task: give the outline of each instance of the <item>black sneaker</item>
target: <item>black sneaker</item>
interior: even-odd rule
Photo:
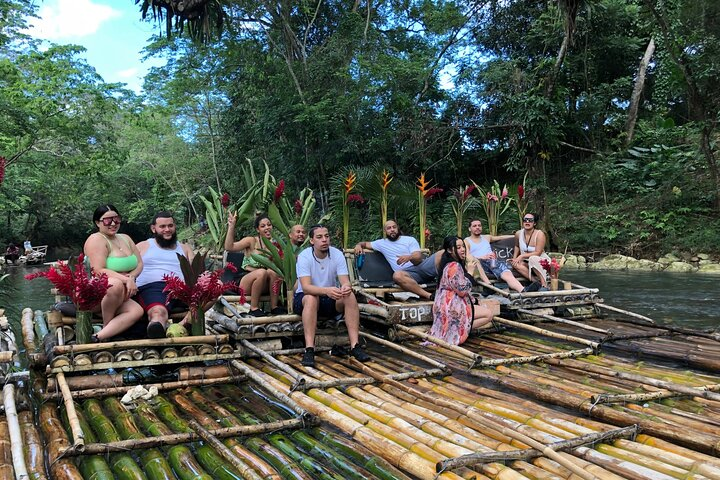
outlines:
[[[351,348],[350,353],[354,358],[361,362],[366,362],[372,359],[371,358],[365,351],[364,353],[364,351],[359,343],[353,347]]]
[[[257,317],[263,317],[268,316],[268,313],[259,308],[257,309],[251,310],[248,312],[250,316]]]
[[[314,348],[310,347],[305,349],[301,362],[302,365],[308,367],[315,367]]]
[[[165,328],[162,323],[157,321],[153,321],[148,324],[147,329],[147,338],[152,339],[160,339],[166,337],[166,332]]]
[[[347,356],[350,354],[349,350],[345,346],[339,345],[333,345],[330,351],[330,355],[335,356]]]
[[[270,312],[271,315],[284,315],[288,314],[288,312],[286,308],[278,306],[278,307],[273,308]]]

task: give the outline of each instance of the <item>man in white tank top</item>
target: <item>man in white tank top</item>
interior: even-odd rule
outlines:
[[[147,313],[149,323],[147,329],[148,338],[164,338],[169,316],[168,307],[166,306],[167,294],[162,291],[166,285],[163,279],[164,275],[176,274],[179,278],[183,278],[177,254],[184,255],[191,262],[194,254],[190,247],[177,241],[176,227],[172,213],[165,211],[161,211],[155,215],[150,226],[153,237],[137,244],[143,260],[143,270],[136,280],[138,289],[137,300]]]
[[[470,235],[464,239],[471,255],[467,259],[467,269],[473,275],[475,269],[483,282],[490,283],[486,273],[491,272],[495,277],[506,282],[510,289],[520,292],[523,290],[522,284],[516,279],[504,260],[497,259],[492,249],[490,242],[514,238],[513,235],[496,236],[488,235],[482,235],[482,222],[478,219],[472,219],[469,224],[469,229]]]

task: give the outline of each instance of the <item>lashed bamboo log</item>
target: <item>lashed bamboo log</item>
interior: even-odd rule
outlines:
[[[34,422],[32,411],[25,410],[18,413],[23,437],[25,460],[29,478],[33,480],[47,480],[45,465],[44,454],[45,449],[39,433]]]
[[[21,315],[21,327],[23,339],[23,343],[27,352],[35,352],[37,348],[35,341],[35,333],[33,323],[33,311],[29,308],[23,308]]]
[[[509,358],[495,359],[485,359],[475,366],[482,368],[501,365],[531,363],[545,361],[549,359],[556,359],[573,358],[579,356],[594,354],[593,348],[582,349],[569,351],[527,356]]]
[[[481,281],[476,282],[481,286],[494,292],[506,298],[509,298],[510,296],[509,292],[506,291],[495,286],[490,283],[488,283]]]
[[[73,443],[72,445],[75,450],[82,451],[85,445],[84,438],[84,434],[78,420],[73,399],[65,378],[64,373],[60,372],[56,374],[56,380],[61,392],[72,435]]]
[[[95,354],[94,354],[92,358],[94,363],[104,363],[111,362],[115,359],[114,358],[111,352],[99,352]]]
[[[297,414],[310,420],[308,412],[292,399],[288,396],[276,388],[260,376],[246,364],[237,360],[231,360],[232,366],[238,370],[251,380],[256,383],[272,395],[280,400],[293,410]]]
[[[209,361],[234,359],[244,357],[243,352],[234,352],[232,353],[220,353],[212,355],[185,357],[180,357],[176,356],[170,358],[150,359],[136,360],[119,362],[97,363],[92,365],[82,366],[73,366],[68,363],[67,365],[60,365],[56,367],[51,367],[47,372],[51,374],[65,372],[83,372],[97,370],[103,370],[147,366],[185,364],[195,362],[205,362]]]
[[[526,435],[505,427],[499,423],[486,417],[473,416],[474,421],[478,421],[503,434],[516,439],[542,452],[547,456],[582,478],[590,480],[596,479],[596,477],[568,459],[559,454],[545,445]],[[435,401],[446,407],[466,412],[469,416],[473,412],[467,412],[467,408],[463,405],[453,401],[434,397],[429,401]],[[407,392],[418,397],[428,399],[425,393],[401,383],[392,381],[386,381],[390,384],[399,389]],[[370,368],[352,359],[351,362],[356,364],[363,372],[375,377],[381,376]]]
[[[364,303],[360,303],[358,306],[361,314],[365,314],[387,319],[389,315],[388,309],[386,307]]]
[[[480,463],[501,462],[513,460],[525,460],[537,457],[543,455],[543,452],[533,448],[529,449],[498,452],[489,452],[477,453],[455,458],[444,460],[438,463],[436,467],[438,472],[459,467]],[[569,440],[565,440],[548,445],[549,448],[555,451],[562,451],[593,443],[605,442],[614,439],[637,435],[638,429],[637,424],[628,427],[583,435]]]
[[[518,322],[513,321],[497,316],[495,316],[493,320],[502,324],[529,331],[553,338],[556,338],[582,344],[589,346],[596,350],[599,346],[600,343],[573,336],[561,334]]]
[[[592,397],[592,401],[601,404],[634,402],[645,402],[649,401],[675,397],[688,394],[675,391],[664,390],[660,390],[655,392],[630,394],[602,394]],[[707,390],[716,391],[720,390],[720,385],[706,385],[699,387],[693,387],[699,390]]]
[[[360,385],[367,385],[380,382],[379,380],[369,377],[360,377],[358,378],[339,378],[323,381],[307,381],[298,387],[299,390],[307,390],[315,388],[324,389],[343,386]],[[399,373],[384,376],[383,379],[388,379],[398,381],[410,379],[438,376],[446,376],[448,371],[436,368],[419,371]]]
[[[13,361],[13,352],[9,351],[3,351],[1,352],[0,353],[0,363],[9,363]]]
[[[596,332],[606,334],[610,333],[608,330],[595,327],[579,322],[574,321],[551,315],[536,312],[531,310],[521,308],[516,310],[524,314],[534,316],[555,322],[574,326],[582,329]]]
[[[628,316],[642,320],[646,323],[645,324],[657,325],[655,321],[649,317],[615,307],[602,303],[597,304],[597,306],[603,309],[609,310],[617,313],[621,313]]]
[[[57,407],[52,401],[44,404],[40,407],[39,424],[46,440],[48,460],[51,475],[54,480],[82,480],[83,478],[80,472],[71,460],[63,457],[63,452],[67,450],[69,446],[67,436],[61,422],[57,417]]]
[[[28,473],[25,461],[22,437],[15,401],[15,386],[10,383],[3,386],[3,402],[11,446],[12,460],[16,479],[20,480],[28,478]]]
[[[174,345],[183,345],[212,344],[216,345],[221,344],[228,343],[229,339],[229,335],[209,335],[205,336],[193,336],[156,339],[129,340],[123,341],[75,345],[56,346],[52,351],[57,355],[93,352],[105,350],[128,349],[150,347],[158,347]]]
[[[366,332],[360,331],[359,336],[372,341],[375,343],[396,351],[402,354],[407,355],[420,360],[442,370],[449,372],[448,366],[425,355],[419,353],[413,350],[388,341]]]
[[[42,339],[47,335],[49,331],[45,319],[44,313],[40,310],[35,310],[34,315],[33,322],[36,335],[37,338]]]
[[[295,383],[294,382],[293,388],[302,388],[302,387],[306,381],[305,377],[284,363],[279,361],[273,356],[261,349],[257,347],[248,341],[243,339],[239,341],[243,347],[255,353],[267,362],[282,370],[293,378]]]
[[[231,463],[231,465],[241,472],[247,469],[247,464],[240,459],[215,436],[196,421],[194,420],[189,420],[190,425],[203,440],[207,442],[226,460]]]
[[[9,438],[9,433],[8,422],[4,417],[0,417],[0,475],[4,478],[11,479],[15,476],[12,459],[12,447]]]
[[[149,384],[144,384],[145,388],[155,387],[160,391],[165,391],[196,386],[207,386],[237,382],[241,377],[217,377],[219,378],[197,379],[180,381]],[[98,398],[121,395],[134,388],[133,384],[127,386],[111,387],[107,387],[79,390],[71,390],[72,397],[76,400],[91,398]],[[61,395],[56,392],[47,392],[44,397],[49,400],[53,400],[58,399]]]
[[[415,329],[409,328],[403,325],[396,325],[395,328],[407,334],[412,335],[427,340],[447,349],[459,354],[469,360],[472,367],[482,361],[482,357],[477,354],[457,345],[453,345],[441,339]]]

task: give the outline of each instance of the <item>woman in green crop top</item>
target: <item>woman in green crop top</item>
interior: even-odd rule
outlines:
[[[84,252],[94,272],[108,274],[109,288],[100,305],[103,319],[103,328],[93,338],[98,341],[103,341],[125,331],[143,316],[143,308],[131,298],[137,293],[136,279],[143,267],[141,255],[132,239],[127,235],[118,233],[121,222],[121,216],[113,205],[98,206],[92,218],[99,231],[90,235],[84,244]]]
[[[247,272],[241,279],[240,286],[244,291],[250,293],[250,314],[258,317],[268,315],[259,306],[261,295],[265,292],[269,292],[270,298],[271,314],[285,314],[288,310],[278,306],[279,298],[279,289],[272,286],[282,281],[281,277],[274,271],[266,268],[252,257],[252,254],[257,253],[264,248],[262,237],[272,241],[273,226],[267,215],[261,214],[256,217],[254,224],[257,234],[253,236],[247,236],[234,243],[235,222],[237,218],[236,214],[230,213],[228,217],[228,229],[224,246],[227,251],[243,251],[244,255],[241,268]]]

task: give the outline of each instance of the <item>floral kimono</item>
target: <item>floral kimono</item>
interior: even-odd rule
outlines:
[[[473,311],[469,293],[472,286],[471,281],[465,276],[464,271],[460,264],[456,262],[450,262],[445,267],[437,290],[435,294],[435,300],[433,306],[433,324],[430,331],[430,335],[440,338],[451,344],[458,345],[463,343],[468,337],[472,323]]]

